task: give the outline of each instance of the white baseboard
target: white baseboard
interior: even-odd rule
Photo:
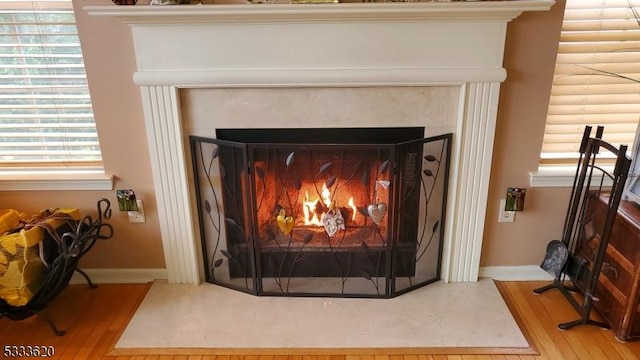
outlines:
[[[167,279],[167,271],[163,268],[155,268],[145,269],[137,268],[121,269],[99,268],[93,269],[89,268],[84,270],[94,283],[117,283],[121,284],[128,283],[144,283],[151,282],[158,279]],[[76,284],[82,284],[87,282],[81,275],[76,272],[69,283]]]
[[[120,269],[102,268],[100,269],[83,269],[89,276],[94,283],[145,283],[160,279],[168,279],[166,269],[162,268],[142,269],[136,268]],[[549,274],[536,265],[525,265],[521,266],[489,266],[479,268],[479,278],[491,278],[495,280],[506,281],[543,281],[554,280]],[[73,284],[87,283],[77,272],[70,281]]]
[[[521,266],[493,266],[481,267],[479,270],[479,277],[484,278],[490,278],[501,281],[546,281],[553,280],[553,277],[536,265],[525,265]]]

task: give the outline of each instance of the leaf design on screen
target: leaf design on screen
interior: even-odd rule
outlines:
[[[389,165],[389,160],[385,160],[381,165],[379,170],[378,175],[380,175],[384,173],[387,169]]]
[[[332,163],[333,162],[325,162],[320,168],[316,176],[317,177],[331,167]]]
[[[335,177],[337,176],[333,176],[328,179],[327,179],[326,183],[326,187],[329,188],[333,185],[334,185],[335,182],[337,178]]]
[[[371,281],[372,280],[372,276],[367,272],[363,270],[361,271],[360,272],[360,276],[361,276],[367,280]]]
[[[295,154],[296,153],[292,152],[287,156],[285,163],[287,167],[291,166],[295,158]]]
[[[313,233],[309,232],[310,233],[306,233],[303,238],[303,242],[304,244],[308,244],[313,238]]]

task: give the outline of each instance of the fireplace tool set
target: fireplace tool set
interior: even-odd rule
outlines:
[[[617,212],[623,193],[631,161],[626,155],[627,146],[623,145],[618,148],[602,140],[603,127],[597,128],[595,137],[591,137],[592,127],[586,126],[579,150],[579,157],[561,239],[549,242],[541,267],[554,277],[553,283],[534,290],[537,295],[551,289],[558,289],[579,314],[580,318],[574,321],[558,324],[559,329],[568,329],[581,324],[588,324],[608,328],[609,324],[591,319],[594,302],[600,301],[597,295],[600,275],[606,265],[605,258],[611,233]],[[593,208],[600,197],[607,199],[603,216],[594,216]],[[612,170],[606,170],[600,160],[615,160]]]

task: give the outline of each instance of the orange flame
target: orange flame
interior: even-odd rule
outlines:
[[[353,212],[352,213],[352,221],[354,221],[356,217],[357,209],[356,205],[354,204],[353,197],[350,197],[347,205],[351,208]]]
[[[322,225],[315,210],[319,199],[311,200],[310,201],[308,192],[305,192],[305,199],[303,202],[304,225],[313,225],[322,226]]]
[[[321,220],[325,213],[324,212],[320,213],[316,210],[318,202],[321,200],[326,207],[330,209],[338,204],[332,204],[333,202],[331,198],[331,192],[324,183],[321,192],[321,198],[312,199],[311,200],[307,191],[305,191],[305,197],[302,203],[303,217],[304,225],[309,225],[324,226]],[[352,220],[355,220],[357,209],[354,203],[353,197],[350,197],[347,204],[353,211]]]

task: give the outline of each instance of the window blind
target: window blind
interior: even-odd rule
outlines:
[[[71,1],[12,1],[0,0],[0,171],[18,168],[53,168],[102,167],[101,156],[80,46]]]
[[[605,129],[603,138],[617,146],[624,143],[631,149],[640,116],[640,0],[567,0],[551,94],[541,154],[541,164],[573,164],[578,156],[577,152],[585,125],[603,125]]]

